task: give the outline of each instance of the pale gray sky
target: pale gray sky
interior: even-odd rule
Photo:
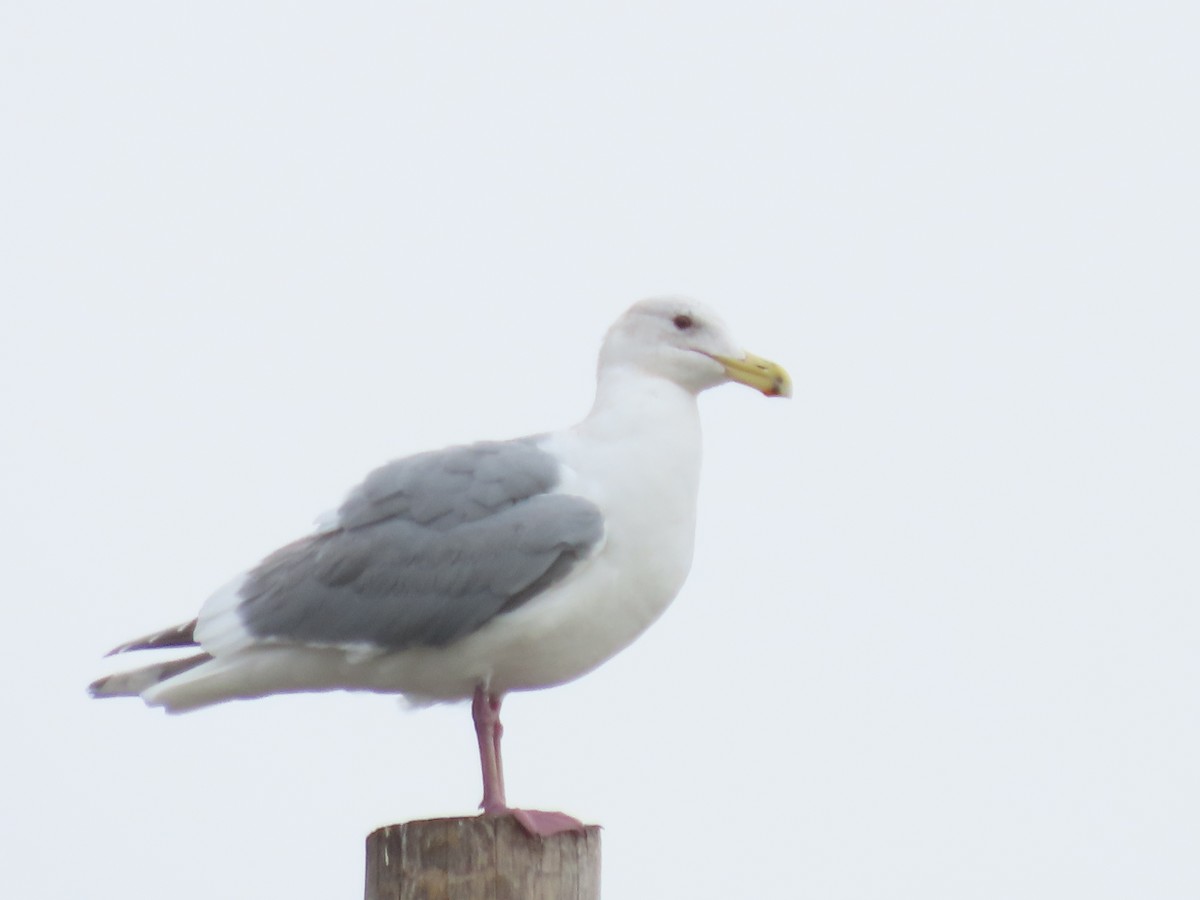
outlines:
[[[705,397],[706,457],[696,567],[676,606],[632,649],[576,684],[508,701],[506,743],[510,799],[603,823],[606,898],[1193,898],[1200,893],[1200,721],[1198,322],[1200,13],[1178,3],[203,4],[7,2],[0,11],[0,266],[6,648],[5,775],[0,894],[24,898],[360,897],[364,835],[382,823],[471,812],[480,792],[468,709],[401,712],[390,697],[283,697],[169,718],[133,702],[92,703],[83,692],[115,642],[190,617],[213,588],[308,525],[374,464],[420,449],[560,427],[585,413],[602,329],[631,301],[660,292],[691,293],[716,307],[748,347],[791,368],[798,396],[785,405],[730,386]]]

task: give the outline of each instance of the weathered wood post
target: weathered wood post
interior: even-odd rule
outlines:
[[[589,825],[583,833],[563,832],[544,838],[531,836],[510,817],[482,817],[478,816],[417,821],[383,827],[369,834],[366,845],[366,900],[600,900],[600,827]]]

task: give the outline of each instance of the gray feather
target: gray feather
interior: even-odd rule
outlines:
[[[240,614],[249,631],[260,638],[323,644],[365,643],[392,650],[421,646],[442,647],[477,630],[492,618],[517,607],[567,575],[603,537],[603,518],[595,505],[580,497],[551,493],[559,477],[556,461],[528,441],[483,443],[415,456],[378,469],[353,491],[338,512],[338,527],[282,548],[252,571],[243,586]]]
[[[536,447],[530,438],[507,442],[483,442],[420,454],[387,464],[369,474],[362,484],[353,490],[338,511],[338,524],[346,529],[357,528],[390,518],[397,518],[441,530],[486,517],[525,499],[552,489],[558,481],[558,470],[554,459]]]

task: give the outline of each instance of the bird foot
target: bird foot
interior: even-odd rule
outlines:
[[[531,836],[545,837],[564,832],[584,833],[586,828],[580,820],[561,812],[506,808],[486,810],[484,815],[490,816],[509,815]]]

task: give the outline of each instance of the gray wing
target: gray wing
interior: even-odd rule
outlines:
[[[493,618],[515,608],[567,575],[603,539],[603,518],[597,506],[581,497],[552,493],[559,477],[556,460],[527,441],[478,443],[398,460],[375,471],[347,497],[332,528],[278,550],[250,573],[241,590],[240,616],[250,632],[260,638],[320,644],[364,643],[392,650],[421,646],[442,647],[471,633]]]

